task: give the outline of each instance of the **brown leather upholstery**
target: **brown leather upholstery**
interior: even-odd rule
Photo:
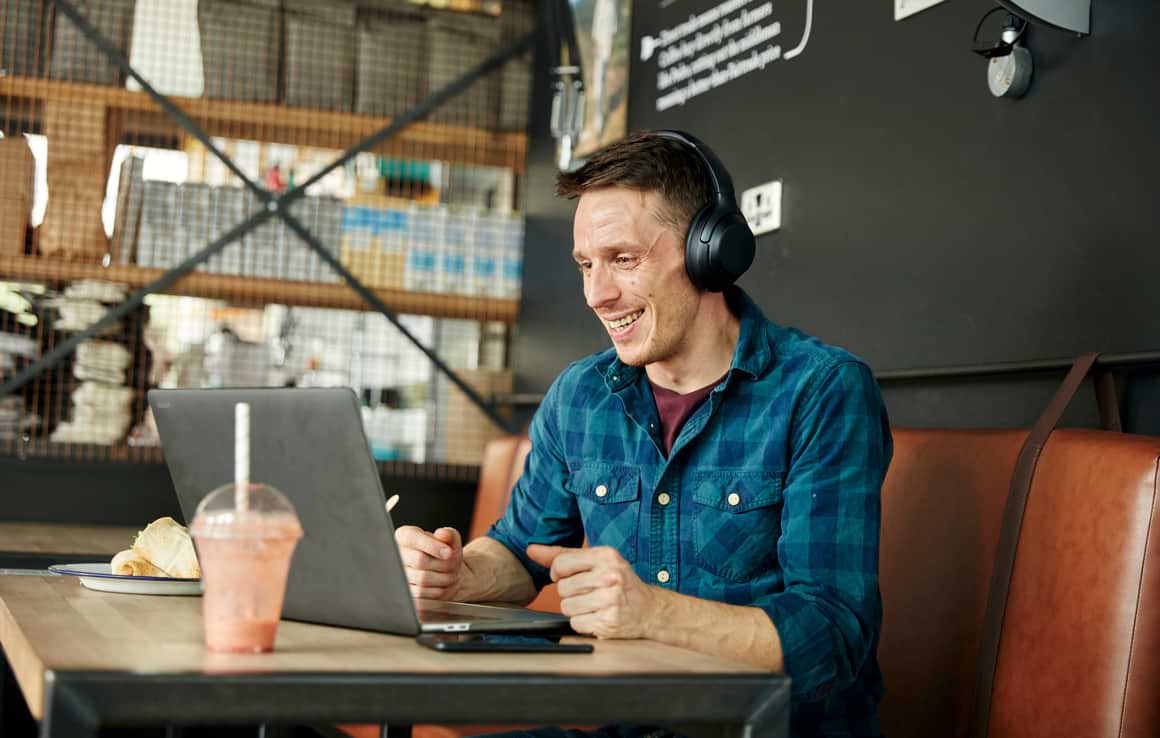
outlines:
[[[531,440],[526,436],[516,436],[517,443],[512,458],[505,491],[503,504],[496,509],[497,514],[494,519],[499,519],[510,500],[511,492],[523,473],[526,460],[531,450]]]
[[[1002,638],[991,713],[989,736],[1160,736],[1160,513],[1157,506],[1157,462],[1160,457],[1160,439],[1087,431],[1055,431],[1041,456],[1025,515]],[[990,575],[1012,467],[1026,433],[1019,431],[894,430],[895,455],[884,487],[880,575],[885,610],[879,657],[888,689],[881,710],[883,732],[890,736],[966,735]]]
[[[530,448],[530,440],[516,436],[502,436],[486,443],[472,517],[466,540],[471,540],[485,534],[489,528],[498,518],[507,505],[514,480],[518,479],[522,466],[528,452],[523,450],[517,466],[515,456],[524,443]]]
[[[1062,735],[1121,738],[1160,735],[1160,540],[1160,511],[1157,506],[1157,461],[1160,456],[1160,439],[1095,432],[1055,432],[1040,457],[1022,527],[998,659],[989,734],[993,736]]]
[[[883,488],[880,554],[880,584],[885,608],[879,655],[887,690],[880,714],[886,736],[965,735],[990,576],[1007,491],[1014,462],[1026,433],[1021,431],[923,430],[894,429],[894,456]]]

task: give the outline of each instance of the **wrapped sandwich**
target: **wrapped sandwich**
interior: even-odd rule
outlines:
[[[202,575],[188,530],[170,517],[163,517],[151,523],[138,534],[130,549],[120,552],[112,559],[111,566],[114,574],[134,576],[160,576],[197,579]]]
[[[155,566],[148,560],[131,548],[122,551],[115,555],[111,562],[112,573],[127,576],[143,576],[168,577],[168,574]]]

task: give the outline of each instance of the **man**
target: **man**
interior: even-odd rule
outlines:
[[[885,411],[872,374],[861,360],[797,331],[770,323],[738,287],[701,291],[687,275],[685,238],[696,213],[716,198],[706,159],[687,143],[656,133],[641,133],[598,151],[579,170],[558,176],[559,195],[578,199],[573,250],[588,305],[605,326],[614,348],[571,364],[553,383],[530,426],[532,449],[505,516],[483,537],[462,548],[457,531],[402,528],[397,533],[413,594],[419,597],[528,603],[549,580],[558,582],[562,608],[576,631],[602,638],[648,638],[786,672],[793,678],[792,734],[878,736],[877,707],[883,687],[875,656],[882,614],[877,579],[880,491],[892,449]]]

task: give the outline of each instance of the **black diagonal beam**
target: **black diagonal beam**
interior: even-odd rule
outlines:
[[[57,6],[103,54],[142,86],[143,90],[188,133],[199,141],[265,203],[266,208],[255,213],[208,246],[165,273],[157,280],[134,293],[85,330],[75,335],[0,386],[0,397],[14,391],[70,354],[82,342],[98,335],[104,328],[138,308],[148,294],[164,291],[211,256],[275,214],[342,277],[365,302],[383,315],[503,431],[512,432],[507,423],[497,413],[493,405],[482,398],[433,352],[403,326],[395,313],[341,264],[288,210],[289,204],[304,196],[306,188],[361,153],[379,145],[469,87],[480,78],[531,47],[536,34],[530,33],[494,53],[453,81],[350,148],[328,166],[300,185],[276,196],[247,177],[234,162],[214,145],[211,138],[171,100],[154,89],[129,63],[123,54],[77,11],[70,0],[57,0]]]

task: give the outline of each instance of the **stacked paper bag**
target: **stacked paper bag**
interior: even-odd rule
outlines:
[[[14,440],[20,436],[24,412],[24,403],[22,397],[9,397],[0,398],[0,442]]]
[[[0,331],[0,381],[7,379],[33,361],[38,355],[36,343],[29,337],[13,333]],[[23,397],[18,394],[0,398],[0,442],[12,440],[20,437],[25,429],[30,427],[34,421],[26,416]]]
[[[79,379],[97,382],[108,385],[124,385],[126,381],[126,371],[131,361],[130,353],[123,345],[107,341],[91,340],[80,344],[77,349],[74,375]]]
[[[0,172],[5,173],[0,179],[0,255],[24,255],[25,239],[33,197],[34,169],[34,159],[25,137],[17,135],[0,139]]]
[[[129,351],[118,343],[90,339],[78,345],[74,375],[82,381],[72,398],[73,407],[71,422],[62,422],[50,437],[55,442],[88,443],[111,445],[124,438],[129,426],[132,390],[124,385],[131,358]]]
[[[102,222],[102,209],[110,163],[107,130],[108,108],[98,100],[80,98],[64,100],[45,100],[42,107],[43,132],[51,143],[47,171],[48,200],[43,221],[38,230],[40,255],[54,258],[100,262],[108,252],[109,244]]]
[[[59,331],[82,331],[104,316],[108,309],[107,305],[117,304],[125,299],[126,287],[120,284],[95,280],[74,283],[65,289],[63,295],[50,303],[58,309],[59,316],[54,325]],[[122,321],[115,321],[101,330],[101,335],[109,335],[119,332],[122,327]]]
[[[53,442],[111,445],[121,440],[129,428],[132,390],[126,387],[126,372],[131,362],[131,354],[124,346],[110,341],[89,339],[78,346],[73,367],[73,375],[82,382],[72,395],[72,415],[70,421],[61,422],[50,436]],[[61,314],[55,325],[58,330],[81,331],[103,316],[110,306],[125,300],[126,286],[96,279],[72,283],[54,303]],[[119,333],[122,328],[121,321],[116,321],[100,333],[104,335]]]
[[[128,387],[108,385],[95,382],[83,382],[73,395],[72,421],[61,422],[51,436],[52,442],[65,443],[84,443],[104,445],[112,445],[124,438],[129,426],[129,407],[133,391]]]
[[[14,373],[26,363],[36,358],[38,352],[35,341],[29,337],[0,330],[0,381]]]

